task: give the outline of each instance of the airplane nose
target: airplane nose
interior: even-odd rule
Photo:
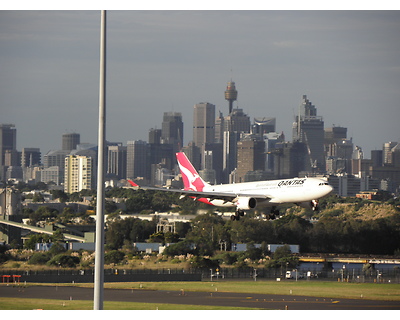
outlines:
[[[327,194],[329,194],[335,189],[330,185],[328,185],[327,188]]]

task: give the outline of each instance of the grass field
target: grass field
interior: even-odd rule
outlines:
[[[204,282],[165,282],[105,283],[104,288],[154,290],[184,291],[227,292],[273,294],[294,295],[300,295],[316,297],[360,299],[400,301],[400,284],[352,283],[313,281],[284,281],[280,282],[272,281],[222,281]],[[43,309],[50,310],[93,310],[93,301],[66,301],[46,299],[28,299],[2,298],[0,301],[0,310],[30,310],[35,309],[39,304]],[[104,301],[104,310],[208,310],[233,310],[233,308],[204,306],[197,306],[173,304],[174,305],[163,304],[124,302],[112,302]],[[75,286],[89,287],[93,287],[93,284],[75,284]],[[57,284],[58,286],[62,285],[66,285],[70,286],[72,284]]]
[[[186,291],[214,291],[227,292],[250,293],[273,294],[278,294],[289,295],[287,294],[332,298],[344,298],[357,299],[361,298],[375,300],[387,300],[400,301],[400,284],[354,283],[333,282],[313,281],[284,281],[280,282],[272,281],[237,281],[203,282],[154,282],[132,283],[105,283],[105,288],[135,289],[164,290],[174,290],[178,291],[182,289]]]
[[[40,309],[47,310],[93,310],[93,301],[85,300],[74,300],[70,301],[47,299],[27,299],[5,298],[1,298],[0,303],[0,310],[36,310],[40,305]],[[118,302],[104,301],[104,310],[248,310],[250,309],[240,308],[225,307],[190,305],[150,303],[124,302]]]

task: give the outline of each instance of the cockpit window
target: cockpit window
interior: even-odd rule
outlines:
[[[326,182],[322,183],[319,183],[319,186],[328,185],[330,185]]]

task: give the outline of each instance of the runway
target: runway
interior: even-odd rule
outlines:
[[[400,301],[389,301],[358,299],[336,299],[289,295],[250,294],[246,293],[202,292],[165,291],[161,290],[147,290],[139,289],[133,290],[129,289],[104,289],[104,301],[118,301],[152,303],[179,304],[236,307],[251,308],[273,310],[382,310],[400,310]],[[30,286],[26,288],[9,286],[0,286],[0,297],[32,298],[47,299],[72,300],[93,300],[93,289],[89,288],[50,286]]]

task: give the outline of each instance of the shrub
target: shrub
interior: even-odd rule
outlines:
[[[106,264],[108,264],[112,263],[116,264],[120,262],[124,259],[125,255],[126,254],[122,252],[117,250],[114,250],[107,252],[104,257],[104,260]]]
[[[191,266],[194,268],[212,268],[214,269],[219,267],[219,264],[217,260],[212,260],[208,258],[195,256],[191,259]]]
[[[43,253],[37,252],[39,253],[34,253],[30,259],[28,260],[28,264],[37,264],[42,265],[47,263],[50,259],[50,255],[47,253]]]
[[[63,267],[68,267],[72,268],[77,266],[76,265],[80,263],[80,258],[76,256],[72,256],[64,254],[59,254],[55,256],[52,259],[47,262],[47,265],[51,265]]]
[[[182,255],[192,254],[194,253],[193,244],[190,242],[185,240],[174,244],[169,245],[167,248],[166,247],[163,253],[168,256],[175,257],[173,256]]]

